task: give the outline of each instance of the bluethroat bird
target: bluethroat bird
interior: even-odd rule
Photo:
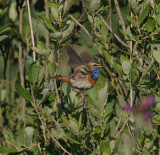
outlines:
[[[103,66],[95,61],[91,57],[88,53],[84,53],[80,56],[68,43],[66,46],[67,52],[69,56],[68,65],[69,66],[74,69],[74,71],[71,75],[62,77],[58,76],[53,78],[56,79],[61,80],[68,83],[73,89],[74,91],[79,92],[92,88],[95,84],[99,76],[99,72],[100,70]]]

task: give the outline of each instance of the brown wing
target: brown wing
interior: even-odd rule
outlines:
[[[80,55],[84,62],[87,64],[90,62],[94,62],[95,61],[91,56],[89,53],[85,52],[86,53],[83,53]]]
[[[87,65],[85,63],[77,52],[68,44],[66,46],[67,51],[69,56],[68,65],[69,66],[72,68],[78,68],[76,67],[83,65]]]

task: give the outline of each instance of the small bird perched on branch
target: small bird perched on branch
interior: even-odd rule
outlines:
[[[104,67],[91,58],[91,56],[87,53],[82,54],[81,57],[68,43],[66,46],[67,51],[69,56],[68,65],[69,66],[74,69],[74,71],[71,75],[67,76],[61,77],[60,76],[54,77],[54,79],[61,80],[68,83],[73,89],[74,91],[79,92],[92,88],[95,84],[99,76],[99,74],[100,68]]]

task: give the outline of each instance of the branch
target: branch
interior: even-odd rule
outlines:
[[[113,32],[114,37],[124,46],[128,48],[128,45],[120,39],[118,35],[114,33]],[[111,33],[112,31],[111,27],[107,24],[102,16],[99,17],[101,18],[103,22],[109,30]]]
[[[24,77],[24,65],[23,50],[23,45],[21,40],[19,40],[19,53],[18,60],[19,64],[20,78],[21,84],[23,88],[25,87],[24,80],[25,80]],[[25,10],[21,7],[20,7],[19,22],[19,31],[20,35],[23,35],[23,10]],[[24,129],[26,125],[26,102],[24,98],[22,98],[22,104],[23,102],[22,111],[22,116],[24,124]]]
[[[122,26],[123,31],[126,32],[126,28],[125,25],[121,12],[119,5],[117,0],[114,0],[115,5],[117,12],[118,15]]]
[[[46,28],[46,47],[48,50],[49,46],[49,38],[50,34],[48,30]],[[45,0],[45,8],[46,18],[49,19],[49,8],[47,4],[48,0]],[[45,65],[46,72],[45,73],[45,81],[48,81],[49,79],[49,71],[47,65]]]
[[[97,154],[96,151],[94,142],[93,133],[92,135],[93,129],[91,125],[89,116],[88,112],[88,108],[86,94],[85,92],[81,94],[82,96],[82,100],[84,104],[84,109],[86,113],[87,121],[87,123],[89,127],[89,132],[91,140],[91,143],[93,147],[93,153],[96,155]]]
[[[33,27],[31,19],[31,15],[30,10],[29,0],[27,0],[27,5],[28,11],[29,21],[31,34],[32,42],[33,47],[35,47],[35,43],[33,31]],[[33,52],[33,60],[35,63],[36,59],[36,55],[34,50]]]
[[[76,20],[73,16],[69,14],[69,15],[76,24],[78,25],[84,30],[91,40],[92,40],[92,38],[90,34],[87,29]]]

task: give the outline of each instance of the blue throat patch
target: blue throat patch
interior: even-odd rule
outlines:
[[[97,80],[99,76],[99,72],[101,68],[96,67],[96,69],[95,67],[92,73],[92,78],[95,80]]]

